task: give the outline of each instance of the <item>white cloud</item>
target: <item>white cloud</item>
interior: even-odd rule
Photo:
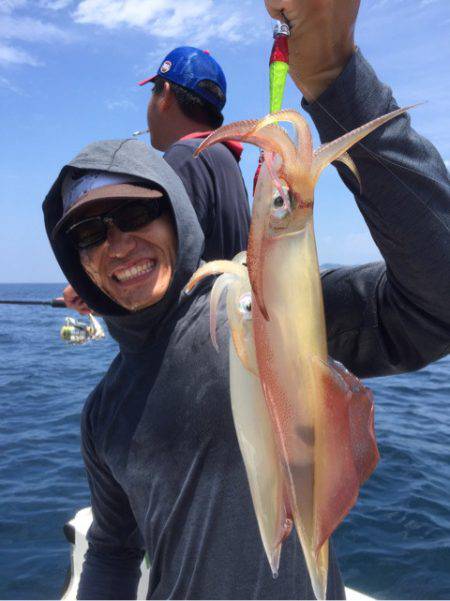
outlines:
[[[55,26],[50,23],[45,23],[36,19],[28,17],[18,17],[4,16],[0,18],[0,38],[5,39],[15,39],[30,42],[51,42],[56,40],[63,41],[68,41],[72,38],[68,33]]]
[[[214,0],[82,0],[73,14],[73,18],[77,23],[98,25],[108,29],[113,29],[122,26],[144,29],[153,36],[166,39],[175,37],[180,44],[188,40],[193,44],[202,44],[211,39],[220,39],[232,42],[248,39],[253,36],[255,28],[249,25],[253,18],[252,11],[243,11],[243,3],[234,0],[225,3]]]
[[[27,64],[33,66],[39,66],[41,63],[35,58],[25,51],[18,48],[16,48],[2,44],[0,44],[0,64]]]
[[[67,7],[74,2],[72,1],[74,0],[41,0],[40,5],[41,6],[48,9],[55,10],[60,10]]]
[[[450,171],[450,160],[444,160],[444,163],[447,168],[448,171]]]
[[[28,43],[51,43],[55,41],[62,42],[68,42],[74,39],[73,35],[50,23],[47,23],[35,18],[18,14],[12,14],[16,9],[20,9],[26,6],[26,0],[0,0],[0,40],[17,40]],[[13,64],[21,64],[31,66],[41,66],[41,61],[28,51],[10,44],[0,43],[0,64],[4,65]]]
[[[133,110],[137,110],[137,109],[136,105],[132,102],[128,100],[124,99],[125,100],[111,101],[107,101],[106,104],[108,110],[129,110],[129,109]]]
[[[74,14],[75,20],[80,23],[95,24],[108,28],[112,28],[124,25],[139,27],[145,27],[149,22],[158,17],[169,12],[165,7],[165,0],[82,0],[78,6]],[[174,3],[179,4],[178,0]]]
[[[10,13],[17,9],[17,8],[21,8],[25,6],[27,4],[27,0],[0,0],[0,12],[6,13]]]
[[[19,88],[16,86],[6,78],[2,76],[0,76],[0,88],[4,88],[9,90],[17,94],[22,95],[23,95],[23,91]]]

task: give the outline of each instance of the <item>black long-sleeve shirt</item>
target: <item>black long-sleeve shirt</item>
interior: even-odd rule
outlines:
[[[86,404],[82,422],[83,451],[91,487],[94,518],[78,598],[133,598],[144,548],[148,551],[152,567],[149,586],[149,598],[273,598],[311,598],[312,592],[298,540],[293,535],[284,543],[278,580],[272,580],[258,533],[243,465],[238,448],[228,399],[227,332],[223,318],[218,327],[220,355],[214,354],[209,342],[208,297],[206,288],[181,306],[147,347],[134,351],[118,337],[122,350]],[[435,148],[410,128],[410,116],[401,116],[371,135],[362,143],[380,158],[383,165],[359,145],[350,152],[360,172],[363,186],[362,195],[351,175],[339,166],[340,174],[352,191],[385,261],[354,268],[340,268],[323,273],[323,286],[330,354],[360,376],[382,375],[416,369],[448,353],[450,342],[450,191],[447,171]],[[338,137],[343,131],[320,107],[324,107],[348,130],[396,107],[389,88],[381,84],[358,51],[335,83],[314,103],[307,107],[324,141]],[[337,599],[343,594],[337,564],[331,556],[328,595]]]
[[[322,277],[325,306],[329,354],[344,363],[346,367],[361,377],[385,375],[418,369],[450,352],[450,276],[450,181],[444,162],[432,144],[412,129],[410,123],[412,115],[404,114],[373,133],[348,151],[362,176],[362,194],[358,183],[346,168],[337,162],[338,173],[352,192],[373,238],[385,261],[350,268],[342,267],[324,273]],[[357,52],[337,81],[320,97],[319,102],[304,106],[314,120],[322,142],[327,142],[368,121],[398,108],[390,88],[380,83],[367,61]]]
[[[203,140],[198,138],[180,139],[165,152],[164,158],[182,180],[195,211],[205,238],[205,245],[202,257],[205,261],[220,259],[231,259],[241,251],[247,248],[250,220],[250,211],[246,189],[239,166],[240,152],[232,150],[224,144],[218,144],[208,148],[195,159],[193,153]]]

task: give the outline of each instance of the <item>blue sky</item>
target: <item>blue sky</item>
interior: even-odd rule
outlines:
[[[150,89],[137,87],[136,82],[154,72],[163,56],[175,46],[187,44],[209,49],[222,66],[227,76],[229,91],[225,115],[226,121],[263,116],[268,110],[268,55],[270,51],[272,22],[261,0],[0,0],[0,123],[3,142],[0,165],[0,282],[63,282],[64,278],[53,257],[44,232],[41,209],[42,201],[62,165],[69,160],[86,144],[96,139],[128,137],[135,130],[145,128],[145,113]],[[363,0],[356,30],[356,41],[381,78],[391,86],[400,105],[424,101],[428,103],[412,111],[413,126],[434,143],[450,167],[449,65],[450,61],[450,0]],[[316,226],[320,261],[353,264],[378,259],[379,255],[351,196],[330,167],[323,174],[316,193]],[[257,159],[257,150],[247,147],[242,165],[246,181],[250,184]],[[293,85],[288,84],[284,107],[299,107],[300,95]]]

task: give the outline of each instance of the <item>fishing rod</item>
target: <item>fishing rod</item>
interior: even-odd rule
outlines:
[[[54,308],[67,308],[66,302],[62,299],[56,298],[49,301],[31,300],[0,300],[0,304],[26,305],[37,305],[50,306]]]

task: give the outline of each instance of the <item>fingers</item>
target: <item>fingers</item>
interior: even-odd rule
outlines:
[[[82,315],[87,315],[93,312],[91,310],[85,302],[80,299],[80,301],[78,302],[76,307],[75,310]]]
[[[284,0],[265,0],[266,8],[272,18],[278,20],[285,20],[284,18],[283,11],[285,7],[286,1]]]
[[[66,286],[63,292],[63,297],[67,307],[78,312],[78,313],[82,315],[86,315],[92,312],[88,306],[84,301],[77,293],[70,284]]]

